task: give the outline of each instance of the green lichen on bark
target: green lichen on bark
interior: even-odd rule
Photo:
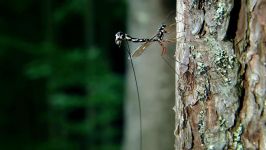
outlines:
[[[194,136],[192,148],[195,149],[227,149],[234,138],[232,133],[229,130],[235,126],[237,112],[239,108],[239,88],[238,73],[239,67],[232,41],[228,40],[225,40],[230,18],[230,13],[234,4],[231,0],[209,1],[198,1],[194,0],[186,4],[189,14],[192,15],[186,22],[189,27],[186,30],[185,47],[184,51],[189,51],[189,64],[187,69],[181,76],[179,84],[181,88],[182,94],[181,99],[188,112],[188,116],[186,119],[191,123],[193,138]],[[202,12],[203,9],[204,23],[202,25],[200,21],[190,21],[197,17],[195,12]],[[196,29],[200,29],[200,32],[194,32]]]
[[[241,136],[243,133],[243,126],[241,123],[237,125],[236,129],[233,133],[233,145],[232,149],[239,150],[243,150],[244,148],[243,144],[241,140]]]

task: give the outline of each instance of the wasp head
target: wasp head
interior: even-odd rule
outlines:
[[[166,28],[166,24],[162,24],[159,29],[159,31],[164,32],[162,33],[167,33],[166,29],[164,28]]]

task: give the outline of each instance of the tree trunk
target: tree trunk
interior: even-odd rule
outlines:
[[[181,22],[177,22],[177,32],[185,31],[182,36],[186,37],[177,40],[183,44],[177,44],[176,55],[177,59],[187,65],[176,64],[176,69],[178,73],[176,77],[176,104],[174,108],[176,112],[176,127],[174,133],[176,137],[175,146],[175,150],[187,149],[266,149],[265,111],[266,87],[266,82],[265,78],[266,70],[265,50],[266,16],[266,0],[240,1],[227,0],[211,1],[194,1],[188,0],[184,2],[177,1],[177,18],[186,18]]]
[[[143,131],[142,136],[143,150],[163,150],[172,149],[174,144],[173,132],[174,128],[174,113],[170,110],[174,104],[174,75],[172,71],[162,59],[160,55],[161,53],[160,45],[151,44],[141,56],[133,60],[135,66],[136,74],[139,86],[139,92],[141,101],[142,117],[142,129]],[[131,36],[142,38],[150,38],[157,32],[158,28],[169,12],[168,10],[164,13],[160,0],[146,1],[138,0],[130,1],[129,2],[129,12],[128,31]],[[139,112],[136,88],[131,66],[128,64],[127,86],[125,108],[125,124],[124,147],[125,150],[135,150],[139,149],[140,140],[139,131]],[[133,51],[141,44],[135,44],[129,43],[131,51]]]

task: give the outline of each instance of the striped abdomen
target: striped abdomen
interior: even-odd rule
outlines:
[[[125,34],[125,36],[124,40],[135,42],[135,43],[148,42],[158,41],[158,39],[154,38],[149,39],[145,38],[134,38],[130,36],[127,34]]]

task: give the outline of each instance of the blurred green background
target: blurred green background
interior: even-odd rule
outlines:
[[[0,99],[0,150],[72,150],[77,149],[84,150],[88,149],[97,150],[117,150],[121,148],[123,125],[123,118],[122,109],[124,93],[123,83],[125,70],[124,59],[125,52],[114,44],[114,34],[120,30],[125,30],[126,4],[125,0],[42,0],[38,1],[32,0],[12,0],[8,1],[0,1],[0,70]]]

